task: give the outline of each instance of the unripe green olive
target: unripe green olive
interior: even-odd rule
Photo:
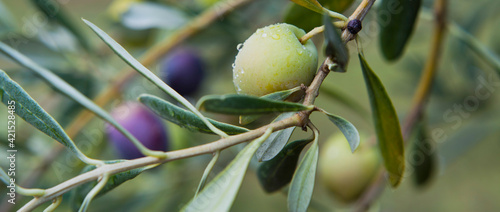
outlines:
[[[348,143],[344,136],[339,132],[328,139],[326,143],[321,148],[319,159],[319,169],[320,177],[326,188],[340,201],[346,203],[351,203],[357,200],[370,184],[373,179],[376,175],[380,165],[380,160],[376,150],[374,147],[370,147],[366,142],[361,142],[357,149],[352,154]]]
[[[237,93],[260,96],[279,91],[293,88],[302,85],[300,84],[309,85],[312,81],[317,69],[318,57],[316,48],[311,40],[309,40],[303,44],[298,40],[306,33],[303,30],[292,25],[286,24],[275,24],[259,29],[246,40],[243,44],[238,47],[239,51],[236,57],[233,67],[233,80]]]

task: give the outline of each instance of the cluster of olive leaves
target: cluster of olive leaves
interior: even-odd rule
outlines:
[[[290,184],[288,202],[290,211],[305,211],[308,207],[314,186],[314,181],[318,156],[318,132],[312,127],[313,137],[287,143],[295,127],[273,132],[269,128],[264,135],[247,145],[230,164],[209,183],[204,186],[207,176],[218,157],[212,160],[204,174],[196,196],[184,207],[183,211],[227,211],[233,202],[249,163],[254,154],[262,162],[258,175],[266,191],[277,191]],[[255,120],[262,114],[281,113],[274,121],[279,121],[290,117],[298,111],[310,111],[318,108],[297,103],[286,102],[282,101],[301,88],[296,88],[267,95],[259,98],[241,95],[206,96],[201,99],[196,108],[164,83],[103,31],[93,24],[84,20],[87,25],[118,55],[133,68],[161,89],[185,106],[188,110],[184,109],[153,95],[141,94],[138,99],[161,117],[189,130],[218,134],[222,136],[244,133],[250,130],[245,128],[228,124],[205,118],[199,111],[238,115],[248,122]],[[378,142],[392,186],[397,186],[401,180],[404,168],[403,144],[397,116],[390,99],[381,82],[366,62],[363,55],[358,54],[370,99]],[[11,79],[4,71],[0,71],[0,88],[2,93],[1,98],[4,104],[12,100],[16,102],[16,114],[39,130],[65,146],[88,165],[82,172],[87,172],[102,164],[119,163],[123,160],[103,161],[89,158],[81,152],[55,119],[50,116],[24,89]],[[117,128],[147,155],[154,155],[154,152],[149,152],[128,132],[115,121],[109,114],[52,72],[42,67],[6,44],[0,42],[0,51],[19,64],[35,73],[55,89],[77,102]],[[324,16],[325,36],[327,44],[326,55],[342,67],[348,63],[348,55],[344,44],[328,16]],[[342,117],[328,113],[320,109],[342,131],[354,152],[359,142],[359,136],[356,128]],[[132,179],[149,167],[142,167],[110,176],[96,196],[102,195],[126,181]],[[86,195],[96,186],[97,182],[84,184],[73,190],[73,200],[82,211],[86,210],[93,196]],[[388,59],[396,58],[400,55],[411,31],[411,27],[401,31],[403,38],[396,42],[391,41],[395,47],[383,51]],[[292,0],[293,2],[319,13],[323,13],[325,9],[316,0]],[[313,142],[299,163],[299,156],[304,148]],[[8,178],[2,169],[1,180],[8,183]],[[470,41],[480,54],[482,49],[480,45]],[[393,30],[387,37],[397,35]],[[412,21],[412,25],[416,17],[408,17]],[[472,38],[464,36],[464,40]],[[415,15],[418,11],[410,13]]]

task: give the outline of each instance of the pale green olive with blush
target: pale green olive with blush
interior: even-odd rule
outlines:
[[[242,44],[238,47],[239,51],[233,65],[233,80],[237,93],[257,96],[261,96],[275,92],[290,89],[299,86],[303,84],[307,86],[311,83],[317,70],[318,62],[318,56],[316,48],[313,42],[310,39],[303,44],[298,40],[306,33],[303,30],[292,25],[286,24],[275,24],[259,29],[253,34]]]
[[[348,143],[344,136],[340,133],[337,133],[329,138],[320,148],[319,163],[319,172],[321,180],[326,188],[334,195],[337,200],[344,203],[351,203],[357,200],[366,190],[376,175],[381,164],[381,161],[376,148],[369,146],[366,140],[362,140],[357,149],[352,153]]]

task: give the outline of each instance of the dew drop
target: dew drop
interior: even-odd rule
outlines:
[[[233,70],[236,66],[235,63],[233,63],[232,66]]]
[[[264,33],[263,32],[262,37],[267,37],[267,35],[268,34]]]
[[[276,40],[280,39],[280,36],[278,34],[274,34],[273,36],[272,34],[272,38]]]
[[[243,48],[243,44],[241,43],[237,45],[237,50],[239,51]]]

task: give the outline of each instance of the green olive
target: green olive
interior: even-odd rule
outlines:
[[[373,179],[376,175],[380,165],[380,160],[375,148],[368,146],[366,142],[361,142],[357,149],[352,154],[349,145],[344,136],[340,133],[339,133],[329,138],[325,144],[321,148],[319,160],[319,170],[321,179],[327,189],[332,192],[337,199],[344,203],[351,203],[357,200],[370,184]]]
[[[318,60],[318,56],[316,48],[313,42],[309,40],[303,44],[299,40],[305,33],[303,30],[292,25],[286,24],[276,24],[259,29],[253,34],[242,44],[238,47],[239,51],[236,57],[233,67],[233,80],[237,93],[260,96],[279,91],[293,88],[303,84],[307,86],[311,83],[317,70]]]

